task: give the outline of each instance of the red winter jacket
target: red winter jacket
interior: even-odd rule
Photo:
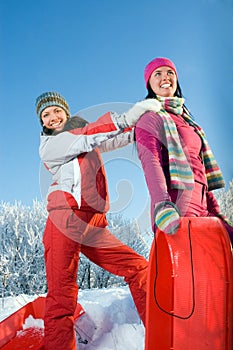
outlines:
[[[46,167],[51,173],[53,177],[53,182],[50,187],[48,193],[48,210],[68,208],[74,208],[87,211],[98,212],[106,212],[109,207],[107,183],[101,156],[99,151],[106,152],[124,146],[133,141],[133,130],[128,128],[123,119],[116,113],[107,113],[95,122],[88,124],[84,127],[62,132],[56,135],[41,135],[40,154],[41,158]]]

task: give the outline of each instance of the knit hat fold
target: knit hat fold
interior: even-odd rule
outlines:
[[[58,93],[54,91],[51,92],[46,92],[40,95],[36,100],[36,112],[39,118],[41,117],[41,114],[44,109],[51,106],[58,106],[64,109],[68,116],[69,114],[70,116],[70,112],[68,104],[64,97]]]

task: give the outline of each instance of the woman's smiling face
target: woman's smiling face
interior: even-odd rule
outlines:
[[[155,94],[164,97],[173,97],[177,88],[177,77],[175,71],[169,67],[165,66],[163,66],[158,68],[153,71],[149,80],[149,81],[151,88]]]
[[[67,113],[60,107],[58,106],[51,106],[44,109],[41,114],[42,125],[48,129],[59,131],[61,131],[66,123],[68,119]]]

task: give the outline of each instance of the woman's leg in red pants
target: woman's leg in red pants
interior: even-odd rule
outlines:
[[[43,241],[45,249],[45,254],[46,274],[48,287],[48,291],[46,299],[45,324],[45,331],[44,344],[45,350],[76,350],[76,341],[73,326],[73,317],[77,302],[78,287],[76,282],[77,276],[78,263],[80,248],[80,244],[70,239],[59,231],[50,219],[48,219],[45,230]]]
[[[102,238],[111,240],[111,245],[105,248],[83,245],[82,246],[82,253],[97,265],[110,272],[119,276],[123,276],[125,280],[128,284],[135,304],[142,321],[145,325],[146,303],[146,289],[147,273],[148,263],[146,259],[138,254],[128,246],[123,244],[119,245],[119,241],[105,228],[102,229],[103,237],[100,231],[98,237],[101,243]],[[113,244],[115,239],[116,245]]]

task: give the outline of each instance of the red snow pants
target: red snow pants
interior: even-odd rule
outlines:
[[[146,284],[148,263],[146,259],[124,244],[108,231],[106,227],[107,223],[105,214],[82,212],[78,210],[63,209],[50,211],[46,225],[43,240],[45,251],[45,260],[48,289],[44,322],[45,326],[44,346],[46,350],[76,350],[76,342],[74,330],[74,316],[78,295],[77,276],[79,256],[81,252],[93,262],[111,273],[122,276],[128,284],[137,309],[142,321],[145,325],[146,299]]]

